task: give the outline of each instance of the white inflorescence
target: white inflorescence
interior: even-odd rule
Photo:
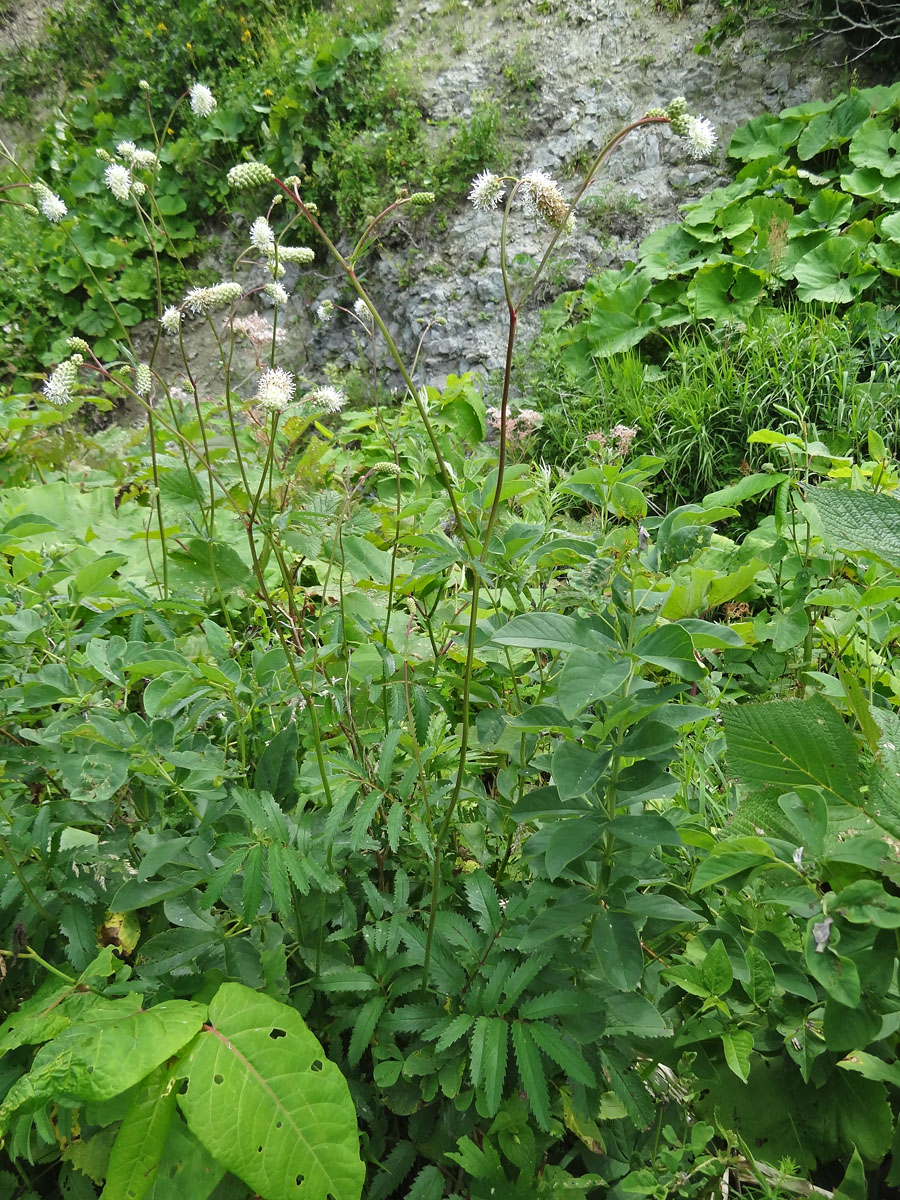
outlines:
[[[164,311],[160,319],[160,323],[165,333],[176,334],[180,331],[182,316],[180,309],[173,306],[169,306]]]
[[[68,404],[73,400],[73,392],[77,379],[78,368],[83,362],[82,354],[75,354],[57,366],[45,384],[43,390],[44,394],[51,403],[61,406]]]
[[[237,164],[230,169],[227,174],[227,181],[231,187],[240,188],[260,185],[270,182],[274,177],[270,168],[262,163],[252,161]]]
[[[472,181],[472,188],[468,198],[476,209],[483,211],[491,211],[503,199],[505,188],[502,179],[489,171],[485,170]]]
[[[685,136],[690,154],[696,159],[701,159],[707,156],[716,144],[717,134],[713,124],[707,119],[699,115],[686,117],[687,132]]]
[[[149,397],[152,385],[152,375],[150,367],[144,363],[139,363],[135,369],[135,390],[138,395],[142,397]]]
[[[356,317],[362,324],[371,329],[373,325],[373,318],[368,306],[362,298],[358,298],[354,304],[353,308],[353,312]]]
[[[241,297],[242,290],[239,284],[231,282],[224,282],[213,286],[190,289],[185,297],[184,304],[191,312],[201,313],[233,303]]]
[[[316,308],[316,318],[323,324],[327,324],[333,319],[335,308],[334,303],[330,300],[325,300]]]
[[[536,170],[524,176],[521,182],[520,191],[526,215],[538,217],[553,228],[564,229],[570,233],[568,205],[554,180],[544,171]]]
[[[265,371],[259,381],[256,396],[256,403],[267,411],[281,413],[290,403],[294,395],[295,385],[293,374],[281,368],[272,368]]]
[[[111,163],[105,168],[104,175],[105,183],[116,199],[122,202],[127,202],[131,195],[133,183],[131,173],[127,168],[117,163]]]
[[[261,216],[253,221],[250,231],[250,241],[252,246],[259,251],[266,253],[274,249],[275,243],[274,233],[267,219]]]
[[[60,197],[44,184],[39,182],[32,185],[32,191],[39,209],[46,219],[57,224],[67,213],[67,207]]]
[[[278,256],[281,261],[301,265],[307,265],[315,260],[315,253],[310,247],[296,247],[278,246]]]
[[[275,306],[282,306],[288,303],[290,296],[286,289],[279,282],[272,282],[264,286],[263,291],[272,301]]]
[[[346,405],[346,396],[341,390],[329,385],[323,385],[313,390],[304,397],[304,402],[311,407],[330,414],[339,412]]]
[[[190,106],[195,115],[204,118],[210,116],[217,106],[217,101],[208,87],[200,83],[195,83],[189,88]]]

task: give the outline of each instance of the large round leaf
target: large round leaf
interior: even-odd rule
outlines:
[[[220,987],[209,1008],[209,1021],[200,1033],[181,1067],[189,1082],[179,1101],[190,1129],[215,1158],[267,1200],[359,1200],[365,1172],[359,1154],[356,1115],[345,1079],[295,1010],[235,982]]]

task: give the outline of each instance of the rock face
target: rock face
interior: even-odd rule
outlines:
[[[387,43],[405,57],[423,63],[424,116],[433,120],[468,117],[480,95],[503,96],[511,79],[519,84],[517,99],[525,114],[519,148],[510,162],[483,164],[498,173],[518,174],[538,168],[552,174],[567,195],[574,193],[584,169],[616,130],[676,95],[686,95],[690,108],[714,121],[720,141],[709,162],[693,163],[667,126],[639,129],[618,149],[583,202],[575,235],[557,245],[543,295],[578,286],[597,268],[621,264],[645,234],[677,216],[677,206],[720,183],[725,149],[734,128],[756,114],[827,97],[847,86],[843,40],[831,37],[803,55],[787,50],[784,30],[756,26],[737,42],[731,39],[702,58],[693,49],[723,10],[704,0],[674,15],[631,0],[568,0],[564,7],[491,4],[476,6],[464,0],[451,17],[441,16],[437,0],[406,0],[394,24]],[[499,253],[500,213],[481,213],[466,205],[442,211],[447,227],[438,234],[435,222],[395,228],[362,272],[408,363],[418,352],[418,380],[440,385],[449,373],[476,372],[485,376],[504,365],[506,322]],[[362,345],[357,324],[339,315],[330,327],[314,329],[302,315],[288,337],[313,372],[328,363],[346,367],[358,359]],[[548,241],[546,232],[518,212],[511,221],[508,257],[516,277],[524,278],[528,262],[539,260]],[[534,304],[521,314],[520,340],[537,332]],[[338,276],[314,301],[347,299]],[[465,47],[447,62],[449,45]]]

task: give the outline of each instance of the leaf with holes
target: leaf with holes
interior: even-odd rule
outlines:
[[[363,1187],[364,1167],[360,1160],[356,1116],[347,1084],[337,1067],[327,1060],[322,1047],[295,1010],[237,983],[226,983],[218,990],[209,1007],[209,1022],[198,1035],[181,1067],[189,1085],[178,1101],[192,1132],[221,1163],[267,1200],[357,1200]]]

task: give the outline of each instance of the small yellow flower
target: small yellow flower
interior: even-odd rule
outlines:
[[[164,22],[159,21],[156,28],[160,32],[167,32],[167,27]]]
[[[242,35],[242,41],[246,42],[250,40],[252,36],[250,29],[245,29]]]
[[[188,42],[186,43],[185,44],[186,48],[190,53],[193,50],[192,43]]]
[[[273,91],[269,88],[265,88],[263,93],[265,97],[270,98],[274,95]]]

